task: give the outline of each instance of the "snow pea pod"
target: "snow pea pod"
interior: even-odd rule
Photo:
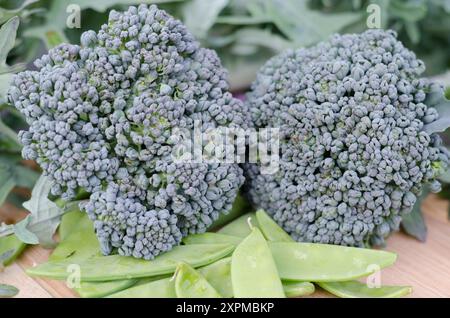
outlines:
[[[75,262],[80,266],[81,274],[81,281],[107,281],[128,279],[155,276],[173,273],[176,267],[178,262],[185,262],[190,264],[195,267],[204,266],[224,257],[231,253],[234,248],[232,245],[224,244],[200,244],[194,245],[175,246],[172,250],[158,256],[154,260],[150,261],[117,255],[105,256],[96,256],[83,260],[71,260],[51,261],[26,270],[30,275],[47,277],[57,279],[64,279],[68,276],[67,267]]]
[[[63,220],[65,218],[65,224],[61,223],[60,232],[60,236],[64,237],[49,257],[49,261],[71,260],[73,262],[83,260],[101,254],[99,244],[95,234],[92,222],[85,213],[78,211],[74,211],[68,213],[63,216]],[[137,283],[138,279],[132,279],[128,280],[122,280],[116,281],[91,283],[87,282],[80,282],[80,286],[74,290],[82,297],[87,298],[102,297],[130,287]]]
[[[176,297],[174,284],[174,280],[166,279],[161,279],[157,281],[146,279],[141,279],[133,286],[127,289],[123,288],[123,290],[116,293],[105,294],[113,298],[165,298]],[[205,266],[198,269],[198,271],[221,296],[228,298],[234,297],[231,283],[231,272],[230,274],[231,257],[227,257]],[[103,283],[93,283],[81,283],[95,286]],[[87,297],[100,297],[98,294],[93,295],[92,294]],[[118,283],[123,281],[111,281],[110,283]]]
[[[247,213],[236,219],[219,230],[218,229],[217,233],[227,235],[236,236],[244,238],[248,236],[251,232],[251,230],[248,224],[248,218],[250,217],[252,221],[254,226],[257,226],[256,221],[255,213]]]
[[[269,246],[276,263],[280,277],[284,280],[306,281],[319,282],[332,282],[345,281],[369,275],[373,273],[377,267],[381,269],[394,263],[396,259],[396,254],[384,251],[333,245],[312,243],[307,243],[271,242]]]
[[[161,279],[143,283],[107,296],[107,298],[176,298],[177,296],[175,290],[175,284],[174,280],[170,277]]]
[[[81,297],[86,298],[95,298],[104,297],[127,289],[131,287],[136,285],[139,281],[139,279],[125,279],[121,280],[102,282],[80,282],[80,287],[74,289]]]
[[[295,242],[271,217],[270,218],[264,210],[261,209],[256,212],[256,218],[262,233],[268,241],[289,242]]]
[[[342,298],[396,298],[404,296],[410,294],[413,289],[409,286],[382,286],[378,288],[370,288],[365,284],[358,281],[346,281],[348,282],[318,283],[319,286],[330,293]]]
[[[233,290],[231,280],[231,257],[227,257],[211,264],[198,269],[199,273],[216,289],[219,294],[226,298],[230,298],[233,297]]]
[[[61,219],[61,223],[60,223],[58,231],[59,235],[61,241],[65,240],[68,236],[76,227],[78,223],[83,217],[85,214],[78,210],[74,210],[64,214]]]
[[[375,290],[371,289],[357,281],[348,281],[344,282],[327,282],[318,283],[322,288],[339,297],[399,297],[410,292],[411,288],[409,287],[397,286],[386,286],[386,288],[382,287]],[[256,215],[262,231],[269,241],[288,242],[293,242],[294,240],[262,210],[257,210]],[[300,288],[299,292],[302,293],[302,284],[307,284],[306,287],[311,293],[314,291],[314,287],[311,283],[297,282],[282,282],[287,296],[295,297],[295,288],[298,283]],[[293,287],[292,293],[286,289],[289,287]]]
[[[67,235],[58,245],[49,257],[49,261],[59,261],[67,259],[72,261],[85,259],[95,255],[100,255],[100,248],[97,237],[96,237],[92,221],[88,218],[87,214],[82,214],[74,228]]]
[[[274,261],[272,257],[270,249],[263,235],[257,227],[253,227],[250,235],[241,242],[236,248],[232,255],[231,268],[231,277],[234,296],[241,298],[284,298],[285,296],[280,278]]]
[[[314,293],[315,289],[314,284],[313,284],[309,282],[303,282],[291,281],[293,282],[287,281],[283,281],[283,287],[286,297],[298,297],[310,295]]]
[[[3,265],[5,266],[11,264],[21,253],[25,248],[26,244],[19,240],[16,235],[12,234],[7,236],[0,238],[0,266]]]
[[[186,263],[180,263],[177,267],[176,271],[175,284],[175,291],[178,298],[220,298],[222,297],[206,279],[197,271]]]
[[[231,257],[227,257],[214,263],[198,269],[198,270],[208,281],[223,297],[228,298],[234,297],[233,289],[231,279]],[[313,284],[308,282],[293,282],[283,281],[282,283],[284,292],[287,297],[297,297],[309,295],[313,293],[315,289]]]
[[[229,244],[237,246],[242,240],[242,237],[228,235],[217,233],[210,232],[206,232],[201,234],[193,234],[188,236],[183,239],[183,244]]]

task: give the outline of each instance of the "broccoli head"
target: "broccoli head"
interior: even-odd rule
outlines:
[[[423,63],[397,40],[395,31],[369,30],[361,34],[335,35],[327,41],[310,48],[287,51],[269,61],[260,71],[248,97],[248,104],[255,127],[280,127],[280,169],[274,174],[263,174],[257,164],[246,165],[245,173],[247,180],[246,191],[254,204],[265,209],[295,240],[356,246],[370,244],[381,245],[387,235],[398,228],[403,214],[410,212],[425,183],[435,192],[441,189],[436,177],[448,164],[448,154],[442,146],[440,137],[435,133],[441,124],[437,110],[433,106],[436,102],[436,96],[442,96],[442,87],[419,77],[426,70]]]
[[[228,213],[244,179],[242,169],[234,163],[179,162],[173,159],[173,150],[179,141],[172,132],[174,128],[193,129],[195,122],[200,122],[201,132],[217,127],[245,127],[249,124],[241,102],[230,95],[227,75],[214,51],[202,48],[182,23],[155,6],[140,5],[123,12],[111,11],[108,22],[98,32],[90,31],[83,33],[80,45],[63,44],[51,50],[35,62],[37,70],[19,73],[14,79],[9,92],[9,100],[26,118],[30,128],[20,133],[24,158],[36,160],[53,182],[52,194],[71,201],[81,190],[89,193],[89,199],[81,205],[92,220],[104,255],[116,249],[122,255],[150,259],[176,245],[188,234],[202,232],[223,213]]]

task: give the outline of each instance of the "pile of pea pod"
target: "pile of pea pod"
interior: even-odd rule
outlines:
[[[399,297],[409,294],[412,289],[408,286],[377,286],[373,288],[357,280],[394,263],[397,255],[386,251],[311,243],[297,243],[263,211],[259,210],[255,213],[247,213],[232,221],[216,232],[209,232],[189,236],[184,239],[182,244],[150,261],[117,255],[102,256],[91,222],[84,213],[75,211],[64,215],[59,231],[61,242],[50,256],[48,262],[29,269],[29,275],[58,279],[73,279],[78,271],[79,279],[72,281],[75,291],[82,297],[143,298],[278,298],[307,296],[315,292],[315,284],[332,294],[341,297]]]

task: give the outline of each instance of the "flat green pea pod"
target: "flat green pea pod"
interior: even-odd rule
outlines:
[[[222,297],[206,279],[197,271],[186,263],[180,263],[177,267],[175,275],[175,291],[178,298],[220,298]]]
[[[231,257],[227,257],[211,264],[198,269],[199,273],[217,290],[217,292],[225,298],[233,298],[233,290],[231,280]]]
[[[186,245],[178,246],[150,261],[117,255],[105,256],[96,256],[83,260],[74,260],[78,264],[81,272],[81,281],[93,282],[94,281],[100,282],[118,280],[156,276],[173,273],[178,263],[183,262],[189,263],[195,267],[199,267],[209,264],[230,254],[235,247],[228,244],[199,244],[197,245]],[[41,276],[56,279],[65,279],[69,274],[67,271],[68,267],[74,263],[72,259],[57,261],[51,261],[34,267],[27,270],[28,274],[35,276]]]
[[[219,293],[225,298],[230,298],[234,297],[233,288],[231,280],[231,257],[227,257],[214,263],[198,269],[198,270]],[[313,284],[308,282],[286,282],[282,282],[284,292],[287,297],[297,297],[309,295],[313,293],[315,289]]]
[[[84,217],[85,213],[82,212],[78,210],[74,210],[66,213],[62,216],[60,225],[59,226],[58,230],[60,241],[61,241],[65,240],[68,236],[76,227],[79,221]]]
[[[142,279],[138,281],[134,280],[127,280],[129,281],[138,282],[131,288],[126,287],[121,289],[121,291],[114,293],[109,292],[105,289],[101,287],[101,293],[104,294],[105,292],[113,298],[166,298],[175,297],[174,280],[167,280],[167,279],[149,282],[148,279]],[[205,266],[198,269],[198,271],[211,285],[218,293],[224,297],[229,298],[233,297],[233,292],[231,282],[231,272],[230,274],[231,257],[227,257]],[[108,284],[112,287],[116,287],[118,282],[119,283],[124,281],[114,281],[106,283],[86,282],[81,284],[90,285],[94,288],[98,285]],[[103,297],[97,292],[84,296],[87,297]]]
[[[314,284],[313,284],[309,282],[303,282],[291,281],[293,282],[287,281],[283,281],[283,287],[286,297],[298,297],[310,295],[314,293],[315,289]]]
[[[322,288],[339,297],[400,297],[411,292],[411,287],[398,286],[387,286],[379,288],[369,288],[365,285],[357,281],[347,281],[343,282],[326,282],[318,283]],[[291,242],[295,241],[262,210],[257,210],[256,216],[261,229],[266,238],[270,241],[287,242]],[[301,293],[302,284],[306,284],[306,289],[312,293],[314,290],[314,286],[310,283],[294,282],[283,282],[285,292],[288,297],[295,297],[301,295],[294,295],[296,284],[300,288],[299,292]],[[293,287],[292,294],[286,289],[289,287]]]
[[[284,280],[319,282],[331,282],[346,281],[369,275],[380,269],[393,264],[396,259],[396,254],[385,251],[314,243],[305,243],[271,242],[269,246],[276,263],[279,275]]]
[[[241,242],[236,248],[232,255],[231,268],[231,277],[234,296],[240,298],[284,298],[285,296],[280,278],[278,274],[275,262],[272,257],[270,249],[263,235],[257,227],[253,227],[250,235]]]
[[[100,255],[100,248],[97,237],[96,238],[92,221],[88,217],[84,212],[74,227],[58,245],[49,257],[49,261],[76,260],[83,260],[95,255]]]
[[[261,209],[256,212],[256,218],[262,233],[268,241],[283,242],[294,242],[294,240],[263,210]]]
[[[385,286],[370,288],[365,284],[358,281],[349,281],[345,282],[323,283],[318,283],[319,286],[330,293],[342,298],[396,298],[404,296],[409,294],[412,292],[412,288],[409,286]]]
[[[118,292],[111,295],[107,296],[107,298],[176,298],[177,296],[175,290],[175,284],[174,280],[170,277],[151,281],[142,282],[132,287]]]
[[[136,285],[139,281],[139,279],[125,279],[121,280],[102,282],[80,282],[80,286],[74,290],[79,294],[80,297],[85,298],[98,298],[107,296],[127,289],[131,287]]]
[[[236,236],[227,235],[219,233],[207,232],[199,234],[193,234],[188,236],[183,239],[183,243],[188,245],[191,244],[229,244],[237,246],[243,239],[243,238]]]
[[[49,258],[49,261],[54,261],[69,260],[73,262],[87,259],[95,255],[100,255],[100,247],[92,223],[86,214],[79,211],[75,211],[67,213],[63,216],[63,220],[60,226],[60,235],[62,239]],[[103,297],[124,289],[131,287],[137,283],[138,279],[131,279],[129,280],[123,280],[107,282],[99,282],[93,283],[85,282],[81,282],[79,287],[74,288],[79,295],[84,298],[92,298]]]
[[[247,237],[251,232],[251,230],[248,224],[248,220],[250,217],[252,221],[254,226],[258,226],[256,223],[256,218],[255,213],[247,213],[238,218],[224,226],[224,227],[217,231],[217,233],[226,235],[235,236],[243,238]]]
[[[0,266],[6,266],[12,263],[21,253],[25,248],[26,244],[19,240],[16,235],[13,234],[0,238]]]

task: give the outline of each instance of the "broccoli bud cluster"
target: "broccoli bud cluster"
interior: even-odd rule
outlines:
[[[441,189],[436,177],[439,171],[448,164],[448,155],[441,145],[441,139],[437,134],[424,131],[424,127],[440,118],[438,112],[427,103],[429,94],[439,88],[433,83],[419,77],[425,70],[424,64],[398,41],[394,31],[369,30],[361,34],[335,35],[328,41],[306,49],[290,50],[270,60],[260,71],[247,98],[255,127],[279,127],[282,135],[280,141],[280,169],[275,174],[262,174],[258,165],[247,165],[245,174],[248,179],[247,191],[254,204],[267,210],[278,223],[298,241],[303,241],[358,246],[369,244],[381,245],[388,234],[398,229],[403,214],[410,212],[425,183],[435,192]]]
[[[111,11],[108,22],[98,32],[88,31],[81,36],[81,46],[64,44],[53,49],[35,62],[37,70],[22,72],[15,77],[9,92],[9,100],[25,116],[30,128],[20,133],[24,158],[36,160],[43,170],[55,182],[51,193],[70,201],[82,189],[90,194],[89,200],[82,205],[93,221],[104,254],[109,254],[116,248],[121,255],[150,259],[178,244],[183,236],[204,231],[220,214],[228,212],[244,179],[242,170],[237,164],[174,162],[172,152],[177,142],[171,133],[174,128],[193,129],[195,121],[201,121],[202,131],[216,127],[245,127],[249,124],[241,102],[231,96],[226,75],[214,50],[202,49],[183,24],[155,6],[140,5],[123,12]]]

